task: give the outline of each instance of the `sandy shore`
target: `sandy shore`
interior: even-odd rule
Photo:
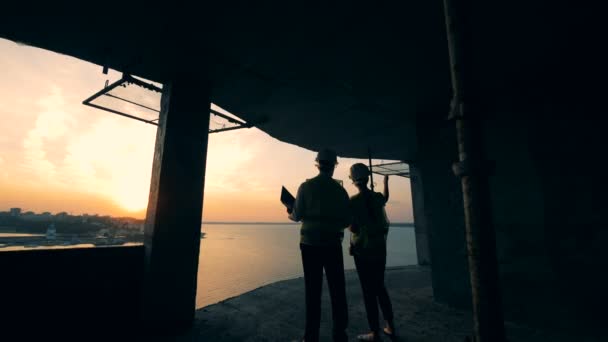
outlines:
[[[257,289],[244,294],[198,310],[194,328],[188,335],[179,337],[179,341],[289,341],[298,340],[303,335],[304,315],[304,284],[301,278],[274,283]],[[472,324],[470,312],[454,309],[433,301],[429,269],[417,267],[402,267],[386,270],[386,281],[393,303],[399,335],[398,341],[455,341],[462,342],[470,332]],[[358,333],[366,332],[368,328],[360,287],[356,272],[346,271],[346,288],[349,301],[349,325],[348,332],[350,339],[354,341]],[[506,323],[510,342],[569,341],[587,341],[583,339],[557,335],[527,328],[511,323]],[[322,310],[321,337],[323,341],[331,341],[331,313],[327,288],[324,283]]]

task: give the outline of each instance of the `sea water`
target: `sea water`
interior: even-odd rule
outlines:
[[[299,246],[299,224],[223,224],[205,224],[201,227],[206,236],[201,239],[197,294],[197,309],[277,281],[303,276]],[[414,227],[390,227],[387,246],[387,267],[413,265],[417,263]],[[348,251],[349,232],[346,230],[343,244],[344,262],[345,269],[354,269],[354,262]]]

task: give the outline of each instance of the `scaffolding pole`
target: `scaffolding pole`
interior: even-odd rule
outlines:
[[[476,106],[475,91],[471,95],[471,85],[468,83],[471,71],[464,57],[465,44],[469,44],[464,26],[466,22],[463,16],[467,13],[465,8],[466,0],[444,0],[444,6],[453,94],[450,118],[455,121],[457,137],[459,160],[453,167],[454,173],[460,178],[463,196],[468,261],[472,296],[473,316],[473,338],[475,342],[505,342],[504,321],[501,300],[496,252],[495,232],[492,224],[488,177],[489,168],[483,154],[482,141],[481,114]]]

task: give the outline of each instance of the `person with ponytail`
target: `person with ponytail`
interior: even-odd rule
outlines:
[[[371,331],[356,338],[362,341],[380,341],[380,329],[378,303],[382,312],[385,323],[383,330],[385,334],[392,338],[395,334],[395,329],[392,305],[384,281],[384,276],[386,265],[386,242],[388,233],[389,223],[386,213],[385,208],[389,196],[388,187],[388,175],[384,179],[384,190],[383,194],[370,190],[367,185],[370,177],[370,172],[366,164],[358,163],[351,166],[350,171],[350,178],[358,189],[358,193],[350,198],[351,209],[353,213],[353,221],[350,227],[351,237],[350,254],[353,255],[363,294],[368,321]]]

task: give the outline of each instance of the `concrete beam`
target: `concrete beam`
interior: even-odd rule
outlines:
[[[176,76],[163,87],[159,125],[157,133],[149,200],[145,228],[145,264],[143,318],[148,328],[173,331],[189,327],[194,319],[200,239],[200,234],[210,109],[210,89],[208,85],[186,74]]]

